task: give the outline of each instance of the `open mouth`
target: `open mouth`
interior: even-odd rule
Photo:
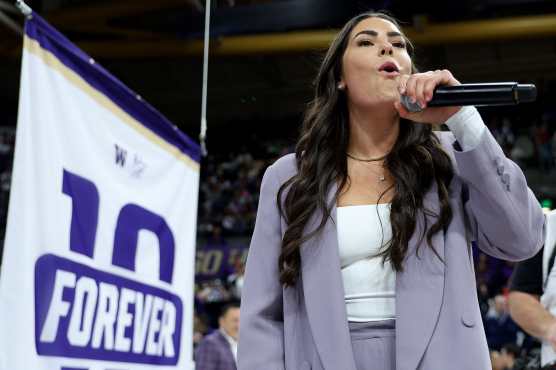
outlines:
[[[391,62],[386,62],[379,67],[379,72],[384,72],[387,74],[391,75],[395,75],[399,74],[399,69],[395,63]]]

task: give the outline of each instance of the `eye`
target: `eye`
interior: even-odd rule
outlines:
[[[400,48],[405,48],[406,46],[404,42],[397,42],[392,44],[395,45],[393,46]]]
[[[372,46],[374,45],[371,41],[366,39],[361,39],[363,40],[359,40],[357,43],[358,46]]]

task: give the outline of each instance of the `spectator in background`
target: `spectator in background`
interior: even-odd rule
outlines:
[[[493,130],[493,135],[502,148],[504,152],[507,156],[510,156],[515,140],[515,136],[512,127],[511,121],[507,118],[503,118],[501,128],[496,120]]]
[[[499,358],[500,357],[500,353],[498,351],[492,350],[491,350],[489,354],[490,354],[490,361],[492,365],[492,370],[503,370],[503,368],[501,366],[501,362]]]
[[[205,334],[206,334],[208,330],[206,322],[203,319],[197,312],[194,312],[193,331],[193,340],[194,350],[196,349],[202,340]]]
[[[490,298],[488,285],[484,282],[479,281],[478,286],[478,294],[479,306],[481,313],[481,317],[484,323],[486,316],[489,310],[489,298]]]
[[[514,161],[521,167],[525,167],[525,164],[529,163],[534,156],[535,151],[535,147],[533,142],[528,134],[522,134],[517,137],[514,147],[511,152],[511,156]]]
[[[491,351],[492,370],[510,370],[514,368],[515,360],[519,357],[520,353],[519,347],[514,344],[508,343],[503,346],[500,352],[496,351]]]
[[[244,278],[245,266],[240,256],[238,256],[234,263],[234,273],[228,276],[228,283],[230,287],[230,290],[232,294],[236,299],[240,299],[243,286]]]
[[[479,251],[477,254],[476,263],[476,276],[478,287],[483,283],[487,285],[489,298],[500,293],[504,293],[504,291],[507,287],[509,279],[513,270],[514,263],[509,261],[505,261],[489,256],[484,253]]]
[[[485,323],[485,330],[489,343],[488,342],[490,348],[496,350],[500,350],[504,344],[511,343],[516,343],[518,328],[511,318],[507,306],[507,300],[505,296],[501,295],[497,295],[494,299],[494,304],[490,311],[488,312]]]
[[[500,353],[502,360],[503,365],[505,370],[510,370],[514,368],[514,364],[516,360],[520,355],[520,350],[517,345],[512,343],[508,343],[503,346]]]
[[[535,140],[537,145],[540,165],[541,170],[547,171],[551,171],[553,166],[552,148],[552,144],[551,139],[546,120],[543,120],[541,124],[535,128]]]
[[[489,257],[484,253],[478,251],[475,270],[476,272],[476,278],[478,283],[485,283],[491,292],[493,293],[488,285],[492,280],[493,269],[489,265]]]
[[[195,352],[196,370],[237,370],[237,353],[238,337],[240,314],[239,304],[235,303],[231,303],[223,307],[219,319],[219,329],[204,337]]]
[[[212,225],[211,225],[210,229],[211,233],[207,240],[207,244],[212,245],[220,245],[224,246],[227,245],[227,241],[222,236],[222,230],[220,226],[216,224]]]
[[[207,303],[228,301],[231,297],[230,294],[223,285],[222,280],[218,279],[214,279],[212,280],[203,282],[200,284],[200,288],[197,293],[197,298],[200,302]]]
[[[543,354],[541,358],[543,365],[556,364],[556,316],[552,313],[556,304],[556,300],[550,298],[556,297],[556,283],[553,279],[556,275],[552,273],[554,268],[556,256],[556,245],[547,256],[546,277],[543,282],[543,260],[545,247],[535,256],[518,264],[512,277],[509,298],[509,304],[512,316],[516,321],[527,333],[540,339],[543,343]]]

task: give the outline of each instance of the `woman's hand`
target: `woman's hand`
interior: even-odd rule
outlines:
[[[439,85],[448,86],[453,86],[460,85],[460,82],[454,78],[449,70],[439,70],[402,76],[400,80],[399,91],[401,95],[405,94],[411,99],[418,102],[424,108],[421,112],[413,113],[407,111],[399,101],[393,104],[401,117],[416,122],[434,124],[442,124],[458,111],[462,107],[433,107],[427,108],[427,102],[432,99],[434,89]]]

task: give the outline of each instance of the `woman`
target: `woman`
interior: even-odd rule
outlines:
[[[448,70],[417,73],[412,62],[412,47],[394,19],[382,13],[365,13],[347,22],[331,45],[316,78],[315,97],[307,111],[295,154],[285,155],[268,168],[262,181],[257,219],[248,257],[242,298],[238,363],[238,370],[339,370],[490,369],[489,355],[478,306],[470,243],[473,239],[484,252],[499,258],[519,261],[535,254],[542,244],[543,214],[519,167],[505,157],[474,107],[425,108],[436,85],[459,85]],[[410,114],[399,103],[401,93],[419,102],[425,110]],[[447,124],[451,132],[432,132],[432,124]]]

